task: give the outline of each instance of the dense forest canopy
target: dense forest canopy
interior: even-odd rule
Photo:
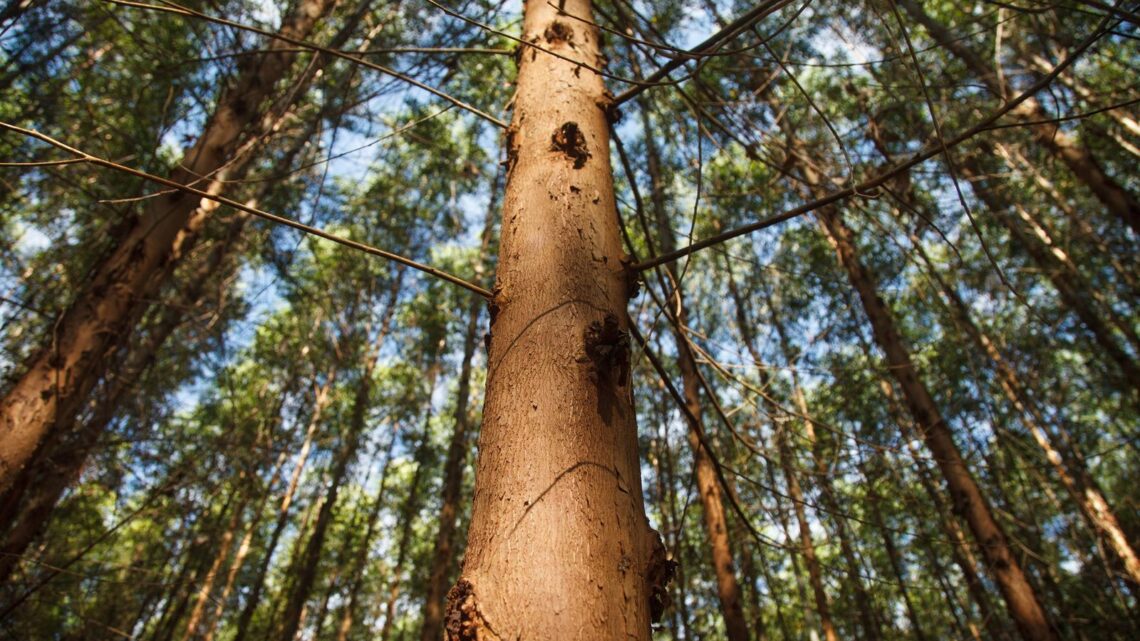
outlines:
[[[700,639],[751,640],[1130,639],[1140,626],[1140,18],[1138,5],[1117,0],[859,0],[663,0],[466,0],[3,0],[0,20],[0,637],[14,639],[189,641]]]

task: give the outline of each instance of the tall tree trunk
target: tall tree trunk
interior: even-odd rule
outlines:
[[[533,0],[525,4],[523,38],[570,60],[527,47],[521,50],[513,123],[508,133],[509,171],[505,193],[500,258],[492,310],[492,330],[484,421],[479,440],[475,495],[463,571],[449,594],[447,633],[449,641],[535,639],[566,641],[588,638],[648,641],[654,598],[662,593],[668,566],[660,540],[648,525],[643,504],[635,420],[632,406],[626,307],[630,291],[624,271],[609,157],[608,98],[601,77],[590,68],[603,65],[589,0],[569,0],[559,5],[576,19],[562,16],[554,5]]]
[[[431,399],[434,393],[440,366],[438,362],[429,364],[427,391],[427,407],[424,413],[422,435],[413,455],[415,468],[408,486],[408,493],[400,511],[399,521],[400,527],[396,552],[396,559],[389,578],[388,598],[385,607],[385,617],[380,636],[380,641],[389,641],[393,629],[396,612],[396,602],[405,581],[403,574],[410,548],[413,542],[413,527],[422,502],[421,489],[428,453],[431,443],[429,428],[432,415]]]
[[[52,333],[41,348],[28,362],[26,370],[0,402],[0,493],[5,492],[32,456],[41,441],[56,428],[57,421],[72,421],[89,392],[104,373],[106,356],[129,331],[130,321],[138,316],[138,309],[158,289],[167,266],[178,261],[185,236],[196,232],[187,226],[202,223],[193,216],[202,199],[179,190],[147,200],[146,209],[108,259],[93,271],[84,290],[53,325]],[[266,44],[268,51],[258,56],[239,75],[234,85],[224,92],[196,144],[187,151],[169,178],[183,184],[194,184],[216,193],[222,184],[212,178],[225,167],[243,141],[243,132],[260,117],[262,105],[291,66],[296,50],[275,39]],[[337,0],[299,0],[294,12],[285,19],[279,33],[295,38],[305,38]]]
[[[810,525],[807,518],[802,490],[794,470],[796,464],[787,440],[786,430],[782,424],[774,429],[782,468],[799,529],[800,539],[800,550],[805,560],[818,614],[826,641],[838,641],[838,635],[831,617],[830,605],[823,582],[822,571],[816,552],[810,529]]]
[[[204,577],[197,583],[198,589],[194,604],[181,639],[187,641],[196,636],[212,594],[217,575],[229,554],[241,522],[241,518],[245,508],[246,497],[244,496],[233,509],[228,523],[222,535],[214,555],[214,559]],[[244,483],[244,478],[240,478],[238,483]]]
[[[860,451],[857,460],[857,464],[867,490],[866,504],[872,523],[881,535],[883,546],[904,603],[914,636],[919,641],[926,641],[930,638],[926,633],[907,585],[906,573],[901,556],[891,531],[887,526],[880,505],[884,499],[876,487],[879,476],[871,476],[868,472],[868,464],[864,462]]]
[[[222,591],[215,604],[213,614],[202,636],[203,641],[213,641],[215,635],[236,582],[237,576],[242,568],[250,550],[254,536],[257,531],[273,488],[278,481],[284,464],[287,458],[286,453],[282,452],[279,456],[270,479],[266,485],[261,500],[250,522],[247,526],[230,565]]]
[[[394,432],[387,448],[378,489],[369,513],[364,537],[357,549],[349,575],[350,580],[347,598],[343,607],[337,630],[337,641],[346,641],[352,629],[360,591],[363,586],[365,577],[365,567],[370,555],[372,543],[386,495],[393,450],[397,438]]]
[[[749,641],[748,627],[744,614],[742,593],[735,573],[734,558],[721,489],[710,453],[701,441],[703,415],[700,397],[701,382],[695,361],[684,331],[687,321],[687,313],[679,276],[674,262],[665,266],[668,278],[662,280],[663,294],[666,298],[677,355],[677,364],[681,374],[683,395],[689,414],[696,424],[689,424],[688,440],[692,451],[697,485],[700,497],[704,524],[717,585],[717,594],[729,641]],[[652,182],[650,194],[658,239],[663,253],[672,252],[676,247],[665,204],[665,187],[659,152],[657,148],[647,110],[643,106],[641,113],[649,177]],[[827,641],[837,641],[829,636]]]
[[[281,625],[278,637],[281,641],[294,641],[302,622],[303,612],[317,575],[317,569],[323,549],[324,540],[334,515],[340,488],[346,478],[349,465],[355,457],[364,423],[364,418],[371,388],[371,366],[366,366],[361,373],[355,392],[351,422],[342,438],[341,447],[336,457],[321,507],[303,553],[294,583],[291,588],[285,609],[280,619]]]
[[[1028,124],[1034,138],[1049,154],[1066,165],[1077,180],[1085,185],[1110,213],[1132,228],[1133,232],[1140,235],[1140,200],[1107,174],[1087,146],[1062,129],[1059,123],[1053,121],[1040,102],[1034,97],[1030,97],[1015,108],[1009,115]],[[918,0],[894,0],[914,20],[923,26],[937,44],[954,55],[996,96],[1006,98],[1014,94],[1005,79],[999,76],[959,38],[925,12]]]
[[[885,354],[890,370],[898,382],[909,409],[942,473],[954,502],[954,508],[967,522],[982,552],[991,575],[1001,591],[1010,613],[1025,641],[1053,641],[1057,638],[1047,619],[1039,598],[1010,548],[1004,533],[994,517],[988,502],[967,466],[937,405],[919,376],[888,307],[878,293],[875,281],[859,259],[851,232],[835,208],[826,208],[819,213],[822,226],[859,296],[871,324],[876,341]],[[808,183],[814,185],[820,182],[809,177]]]

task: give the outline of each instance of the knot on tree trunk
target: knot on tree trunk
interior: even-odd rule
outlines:
[[[568,121],[556,130],[552,136],[551,151],[561,151],[567,158],[572,159],[576,170],[582,168],[590,157],[586,143],[586,138],[576,122]]]
[[[448,602],[445,627],[447,641],[501,641],[500,637],[496,634],[481,613],[476,597],[473,584],[467,579],[461,578],[449,591],[447,597]]]

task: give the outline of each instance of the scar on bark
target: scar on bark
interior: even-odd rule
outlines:
[[[506,158],[501,164],[505,167],[509,175],[517,162],[519,151],[516,135],[517,133],[517,128],[513,123],[505,132],[505,138]]]
[[[580,362],[592,362],[592,375],[603,376],[614,382],[619,387],[625,387],[628,383],[630,372],[630,342],[629,333],[620,328],[618,317],[612,313],[607,313],[603,321],[592,321],[585,331],[584,340],[585,357],[579,359]]]
[[[574,46],[573,37],[573,29],[566,23],[561,21],[555,20],[545,30],[543,36],[547,43],[553,45],[564,43],[572,47]]]
[[[469,581],[461,578],[449,591],[447,597],[448,602],[445,625],[447,641],[501,641],[500,637],[494,631],[481,612],[476,597],[473,584]]]
[[[552,137],[551,151],[560,151],[567,157],[573,160],[575,169],[581,169],[591,156],[587,148],[585,136],[576,122],[568,121],[555,131]]]

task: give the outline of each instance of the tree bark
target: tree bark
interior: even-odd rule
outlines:
[[[109,258],[94,270],[87,286],[57,320],[43,347],[28,361],[26,370],[0,402],[0,493],[5,492],[59,420],[71,420],[104,371],[106,355],[129,333],[130,321],[138,316],[138,309],[157,290],[166,267],[180,259],[180,248],[185,236],[197,232],[187,227],[205,216],[193,217],[202,199],[179,190],[149,199],[145,211]],[[224,94],[196,144],[184,156],[169,178],[179,183],[204,186],[207,191],[218,192],[222,183],[211,178],[224,169],[243,140],[243,132],[260,117],[261,107],[290,67],[296,53],[276,38],[265,45],[270,50],[256,57]],[[279,32],[294,38],[305,38],[337,0],[300,0],[295,10],[284,22]]]
[[[487,389],[466,558],[460,578],[449,593],[447,632],[449,641],[535,639],[566,641],[587,638],[649,640],[653,595],[664,590],[665,551],[645,516],[630,386],[626,307],[629,291],[624,270],[610,165],[607,108],[610,98],[593,66],[603,66],[588,0],[569,0],[559,5],[577,20],[561,15],[555,5],[533,0],[525,4],[523,38],[571,60],[526,47],[521,50],[513,121],[508,134],[509,171],[505,193],[500,258],[494,295]]]
[[[329,372],[323,384],[316,389],[310,419],[303,442],[297,454],[290,480],[283,493],[274,527],[267,542],[249,595],[238,618],[234,641],[245,641],[253,615],[259,604],[271,561],[288,521],[289,512],[304,468],[307,462],[317,428],[319,427],[324,410],[331,399],[329,395],[335,379],[335,369]]]
[[[1140,351],[1140,339],[1132,328],[1109,311],[1110,320],[1104,320],[1088,296],[1090,289],[1076,273],[1057,258],[1043,240],[1023,227],[1022,223],[1014,218],[1008,199],[990,184],[976,156],[963,156],[959,166],[962,176],[969,180],[973,190],[995,216],[1040,267],[1056,289],[1062,301],[1080,320],[1092,335],[1096,343],[1116,364],[1123,375],[1122,386],[1130,389],[1135,399],[1140,399],[1140,365],[1118,342],[1113,331],[1113,326],[1121,331],[1134,348]],[[983,143],[978,145],[978,152],[986,156],[992,153],[991,146]]]
[[[150,328],[144,341],[131,349],[121,361],[116,374],[99,400],[89,420],[72,433],[70,421],[59,420],[56,424],[68,433],[56,433],[41,445],[45,452],[35,457],[35,464],[23,469],[16,483],[5,498],[5,511],[12,510],[12,525],[7,531],[0,552],[0,583],[4,583],[22,554],[43,530],[65,490],[77,481],[87,459],[126,398],[150,366],[164,343],[185,321],[189,310],[198,306],[210,285],[217,284],[216,275],[225,270],[247,217],[240,213],[231,224],[224,237],[218,240],[205,260],[188,275],[183,285]]]
[[[937,272],[920,243],[915,239],[914,245],[918,254],[946,300],[957,323],[978,350],[986,354],[993,365],[1000,387],[1059,479],[1090,524],[1096,529],[1119,559],[1129,580],[1140,587],[1140,560],[1103,493],[1089,471],[1080,453],[1072,442],[1065,442],[1059,447],[1054,445],[1053,439],[1047,430],[1048,423],[1042,410],[1021,385],[1020,378],[992,341],[973,320],[968,307],[956,291],[947,284]]]

